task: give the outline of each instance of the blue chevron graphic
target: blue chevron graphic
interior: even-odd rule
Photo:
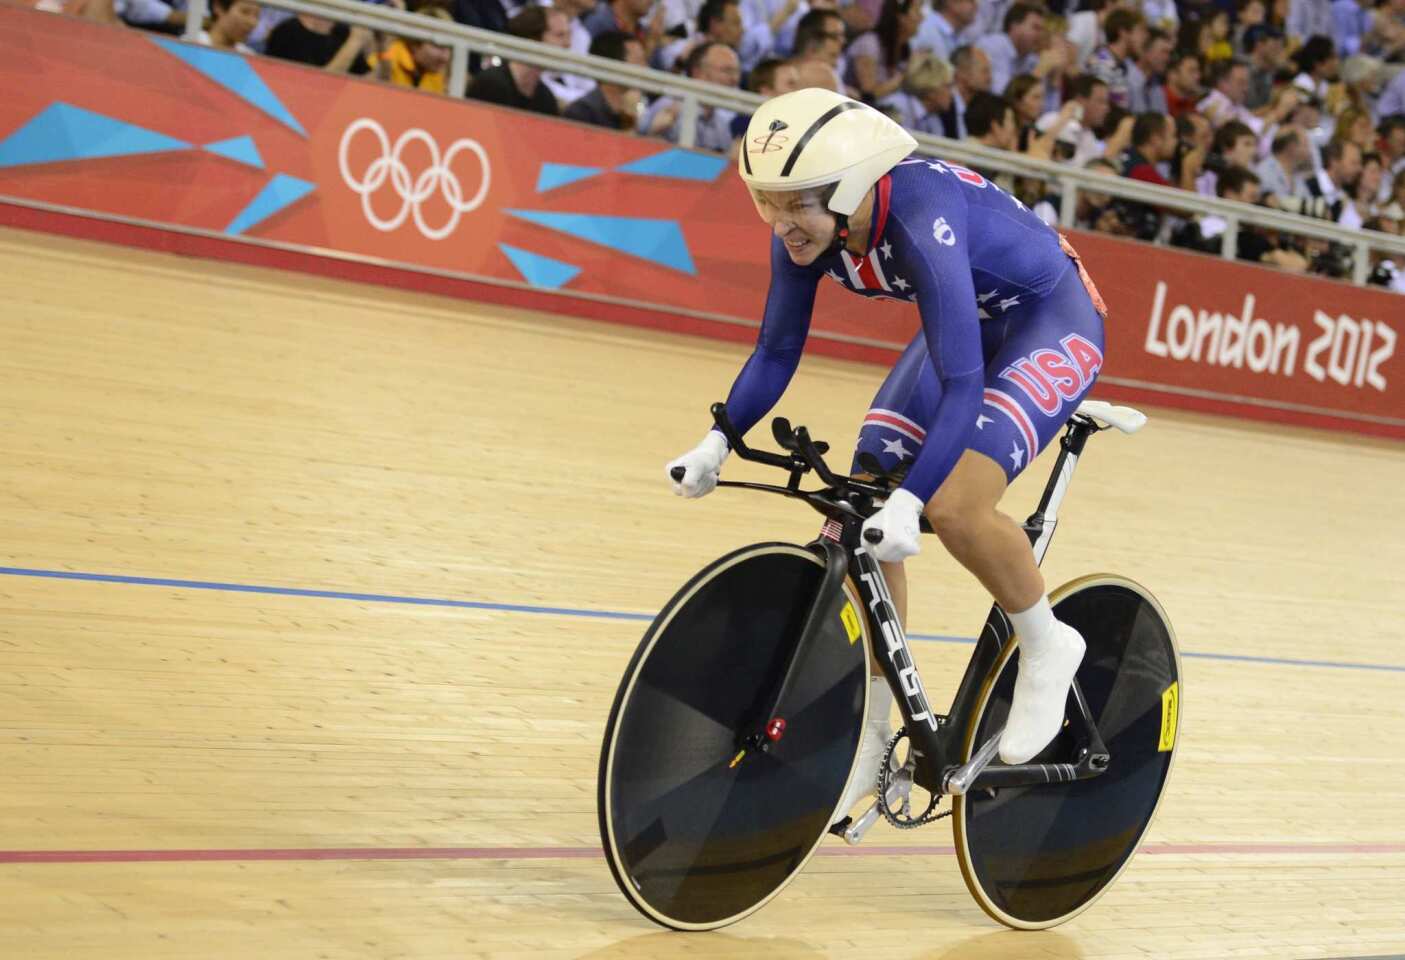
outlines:
[[[562,287],[581,272],[581,267],[559,261],[499,242],[498,247],[508,258],[527,281],[532,285],[554,289]]]
[[[515,217],[691,275],[697,274],[680,226],[674,221],[630,218],[548,211],[510,210],[506,213]]]
[[[191,149],[191,144],[120,120],[56,101],[0,142],[0,167],[184,150]]]
[[[541,168],[535,190],[540,193],[596,176],[603,172],[603,168],[578,166],[553,163],[543,163]]]
[[[189,45],[172,40],[153,37],[153,41],[204,75],[304,137],[308,134],[304,129],[241,55]]]
[[[729,164],[724,157],[679,149],[671,149],[618,167],[617,172],[639,175],[711,182],[716,180]]]
[[[226,229],[227,233],[237,236],[276,213],[288,207],[315,189],[314,184],[283,174],[276,174],[264,188],[235,218]]]
[[[251,137],[246,135],[208,144],[203,147],[204,150],[240,163],[260,169],[264,169],[265,165],[255,143]]]

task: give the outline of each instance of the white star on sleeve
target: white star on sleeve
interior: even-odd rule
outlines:
[[[1017,470],[1023,465],[1024,451],[1019,447],[1018,443],[1012,443],[1012,451],[1009,456],[1012,462],[1013,468]]]
[[[908,282],[903,278],[895,276],[892,282],[892,286],[900,290],[907,290],[909,286]]]
[[[983,305],[992,298],[998,295],[998,290],[992,290],[983,294],[979,294],[977,297],[978,302]]]
[[[984,424],[994,422],[993,419],[980,413],[976,422],[976,428],[979,430],[983,430]]]
[[[883,255],[884,259],[891,259],[891,241],[885,240],[882,246],[879,248]]]
[[[1019,305],[1020,301],[1018,296],[1016,296],[1000,300],[998,305],[1002,312],[1007,311],[1013,306]]]
[[[912,453],[903,446],[901,437],[894,441],[882,440],[884,447],[883,453],[888,454],[896,454],[900,460],[905,457],[910,456]]]

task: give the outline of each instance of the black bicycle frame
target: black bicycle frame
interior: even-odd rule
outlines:
[[[849,573],[858,587],[882,670],[903,715],[915,759],[914,783],[935,794],[946,793],[946,777],[961,764],[965,749],[964,739],[984,683],[1013,634],[1012,626],[998,605],[993,605],[947,715],[934,713],[907,645],[906,637],[878,564],[861,540],[862,518],[847,517],[837,538],[849,557]],[[1108,755],[1076,681],[1072,690],[1082,722],[1076,764],[989,765],[967,789],[1052,783],[1094,777],[1106,770]],[[1057,523],[1057,511],[1088,437],[1100,429],[1092,420],[1075,416],[1060,440],[1060,454],[1036,511],[1023,525],[1038,563],[1042,563]],[[815,610],[825,609],[838,585],[831,576],[818,593]],[[815,545],[825,547],[823,536]]]

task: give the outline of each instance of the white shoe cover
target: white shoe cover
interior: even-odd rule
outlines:
[[[1020,764],[1028,762],[1049,744],[1062,728],[1069,689],[1085,651],[1085,644],[1077,630],[1060,622],[1046,646],[1033,652],[1025,648],[1022,639],[1018,670],[1009,717],[999,745],[1000,760],[1008,764]]]
[[[878,774],[883,754],[893,734],[888,714],[893,701],[885,680],[881,678],[873,678],[870,693],[870,716],[865,725],[852,778],[835,814],[835,823],[847,816],[855,805],[865,798],[873,799],[876,793]]]

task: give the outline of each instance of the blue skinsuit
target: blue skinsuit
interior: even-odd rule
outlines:
[[[877,183],[870,246],[864,257],[834,249],[803,268],[792,263],[780,238],[772,237],[772,279],[756,348],[734,383],[725,406],[738,431],[745,433],[776,404],[797,368],[807,336],[818,283],[825,277],[862,296],[916,301],[922,326],[879,390],[861,429],[857,451],[873,452],[886,469],[909,465],[902,487],[926,503],[942,484],[965,449],[975,449],[1001,464],[1010,480],[1051,440],[1091,386],[1103,361],[1103,319],[1077,263],[1056,233],[1016,199],[971,170],[939,161],[910,157]]]

